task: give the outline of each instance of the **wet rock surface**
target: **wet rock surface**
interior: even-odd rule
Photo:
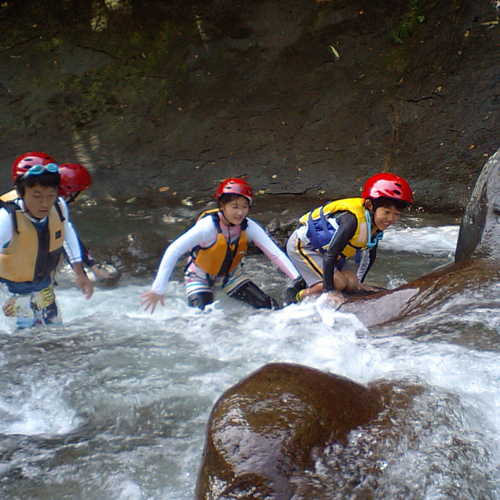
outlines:
[[[369,423],[383,408],[382,398],[378,391],[364,387],[346,378],[322,372],[305,366],[286,363],[274,363],[265,366],[250,375],[224,393],[215,405],[209,421],[204,454],[199,476],[196,494],[196,499],[221,498],[253,498],[286,499],[291,498],[294,490],[293,475],[313,465],[313,450],[317,447],[321,449],[332,443],[346,444],[348,433],[355,428]]]

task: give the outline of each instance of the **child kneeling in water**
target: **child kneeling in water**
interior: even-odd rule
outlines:
[[[383,235],[383,231],[398,220],[402,210],[410,206],[413,201],[412,192],[407,182],[399,176],[388,173],[380,173],[369,178],[364,186],[361,198],[351,198],[330,202],[306,214],[299,219],[299,226],[288,239],[286,250],[289,257],[304,278],[285,292],[287,303],[298,302],[306,297],[317,296],[324,292],[337,303],[342,303],[344,299],[341,292],[353,292],[357,290],[374,290],[362,282],[375,260],[378,243]],[[349,266],[345,260],[352,257],[360,264],[356,274]]]
[[[59,196],[65,200],[66,204],[72,203],[80,197],[81,193],[90,187],[91,183],[91,177],[89,171],[82,165],[73,163],[59,164],[60,182],[58,192]],[[88,267],[95,277],[99,286],[110,287],[116,285],[121,276],[121,272],[112,265],[96,262],[83,242],[79,237],[79,242],[83,264]]]
[[[290,261],[265,232],[261,226],[247,216],[253,201],[253,193],[251,187],[244,180],[233,178],[221,182],[216,194],[218,210],[199,219],[195,226],[174,241],[165,252],[151,290],[141,296],[145,299],[140,303],[153,312],[159,301],[163,306],[163,295],[172,272],[177,262],[185,253],[190,252],[185,274],[186,291],[189,305],[201,309],[213,302],[213,288],[217,283],[230,297],[246,302],[256,308],[276,309],[279,304],[259,288],[249,279],[243,269],[241,262],[247,251],[247,245],[252,242],[265,253],[289,278],[296,279],[299,275]]]

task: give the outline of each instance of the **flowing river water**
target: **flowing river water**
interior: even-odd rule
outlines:
[[[91,248],[112,248],[119,241],[129,241],[129,259],[137,261],[133,273],[126,270],[117,288],[97,289],[89,302],[62,276],[57,294],[65,325],[16,332],[0,317],[0,498],[4,500],[192,500],[210,411],[222,392],[265,363],[279,361],[301,363],[382,388],[389,394],[389,406],[370,428],[353,431],[346,449],[332,445],[329,453],[317,457],[315,469],[304,474],[300,498],[317,499],[489,499],[500,498],[500,287],[486,284],[482,290],[463,294],[427,313],[368,331],[354,316],[337,313],[321,299],[271,311],[258,311],[222,296],[204,313],[187,307],[179,268],[167,291],[166,304],[152,315],[141,311],[139,295],[149,289],[154,273],[140,247],[134,248],[135,236],[156,230],[153,243],[161,247],[185,229],[186,220],[195,213],[192,207],[149,212],[88,206],[72,208],[75,225]],[[390,289],[453,260],[459,221],[451,217],[421,216],[408,215],[384,237],[370,282]],[[247,265],[256,283],[278,298],[288,280],[261,255],[251,255]],[[254,216],[263,222],[271,219],[269,211]]]

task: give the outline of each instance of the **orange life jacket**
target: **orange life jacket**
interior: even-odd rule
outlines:
[[[207,248],[195,247],[190,253],[195,264],[208,274],[212,276],[226,276],[233,272],[246,254],[248,249],[247,238],[245,232],[247,225],[246,219],[242,222],[240,234],[238,240],[231,244],[225,238],[220,227],[219,210],[215,209],[202,213],[198,220],[210,215],[217,230],[217,238],[213,245]]]

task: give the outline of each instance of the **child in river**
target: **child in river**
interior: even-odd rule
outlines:
[[[356,290],[374,290],[363,282],[376,257],[378,243],[383,235],[383,231],[398,220],[401,212],[412,204],[413,200],[412,192],[407,182],[399,176],[388,173],[380,173],[369,178],[364,186],[361,198],[351,198],[330,202],[302,216],[299,220],[299,226],[288,239],[286,249],[288,255],[304,279],[302,287],[298,282],[284,293],[288,303],[301,301],[305,297],[316,296],[324,292],[337,303],[342,303],[344,299],[341,292],[352,292]],[[362,251],[366,257],[356,273],[347,264],[346,259],[353,257],[359,264]]]
[[[90,187],[91,181],[91,176],[87,169],[82,165],[74,163],[59,164],[60,179],[60,183],[58,191],[59,196],[63,198],[68,205],[77,200],[82,192]],[[82,263],[89,268],[96,278],[98,285],[108,287],[115,285],[121,277],[121,272],[113,266],[109,264],[105,265],[99,262],[96,262],[83,242],[79,238],[79,243],[82,256]]]
[[[53,276],[59,264],[64,248],[68,253],[73,269],[77,286],[82,290],[87,300],[93,294],[93,287],[83,270],[78,238],[70,222],[66,204],[58,195],[60,176],[58,167],[49,155],[35,152],[23,155],[15,161],[12,172],[17,198],[9,201],[3,200],[0,214],[0,279],[6,284],[8,291],[12,294],[3,307],[6,316],[16,318],[18,328],[28,328],[37,324],[54,324],[61,323],[53,285]]]
[[[278,307],[276,300],[267,295],[250,280],[245,272],[241,261],[246,254],[248,244],[253,243],[259,248],[289,277],[293,279],[298,278],[298,272],[290,261],[265,232],[261,226],[247,216],[253,201],[253,191],[245,180],[232,178],[221,182],[216,194],[218,209],[201,216],[195,226],[175,240],[165,252],[151,290],[141,296],[143,300],[141,304],[153,312],[159,301],[163,306],[163,295],[172,272],[178,260],[186,253],[190,253],[185,275],[186,290],[189,305],[201,309],[213,302],[213,287],[218,284],[230,297],[246,302],[256,308],[266,308],[273,309]]]

